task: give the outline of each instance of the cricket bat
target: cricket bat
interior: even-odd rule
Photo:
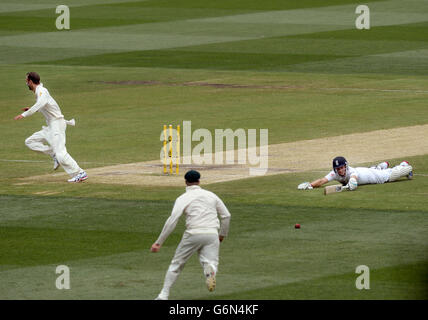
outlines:
[[[343,192],[341,191],[349,189],[349,186],[336,185],[332,185],[330,186],[326,186],[324,189],[324,195],[328,195],[334,193]]]

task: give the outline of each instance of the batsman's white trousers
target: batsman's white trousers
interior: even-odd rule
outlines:
[[[57,119],[51,121],[47,127],[43,126],[41,131],[36,132],[24,141],[27,147],[34,151],[41,152],[52,157],[55,156],[59,163],[70,176],[74,176],[82,171],[82,170],[77,163],[68,153],[66,149],[66,137],[65,133],[67,124],[64,119]]]
[[[199,258],[199,260],[205,272],[206,266],[211,265],[217,273],[219,257],[219,238],[217,234],[190,234],[185,232],[177,248],[174,256],[169,267],[168,272],[172,272],[178,275],[182,270],[185,264],[192,255],[197,251]]]

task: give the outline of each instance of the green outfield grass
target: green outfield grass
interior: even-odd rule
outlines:
[[[75,118],[78,126],[67,128],[67,149],[83,168],[153,160],[159,158],[161,125],[191,120],[193,129],[240,128],[269,128],[269,143],[281,143],[408,126],[428,124],[428,43],[424,31],[428,25],[427,1],[371,1],[372,29],[360,31],[355,29],[355,7],[360,3],[354,0],[240,1],[117,1],[113,0],[69,1],[71,13],[71,31],[55,30],[55,1],[47,0],[40,4],[22,0],[0,4],[0,73],[4,78],[0,93],[0,299],[154,299],[161,289],[164,276],[184,228],[183,218],[158,255],[149,252],[183,187],[148,187],[95,184],[90,180],[81,184],[43,182],[23,184],[20,178],[51,173],[51,160],[27,149],[23,141],[45,123],[39,114],[19,122],[12,121],[23,107],[33,105],[34,97],[25,84],[25,72],[37,71],[68,119]],[[195,256],[189,261],[171,293],[171,299],[428,299],[428,254],[428,155],[404,158],[414,166],[414,179],[379,185],[362,186],[356,191],[325,197],[321,190],[301,191],[296,188],[299,183],[324,176],[330,164],[304,172],[253,178],[206,186],[224,200],[232,215],[230,235],[222,244],[216,292],[210,293],[206,290],[200,264]],[[71,268],[71,290],[57,290],[55,268],[64,264]],[[370,290],[357,290],[355,268],[360,265],[370,266]],[[382,159],[398,165],[401,159]],[[301,223],[302,229],[294,229],[294,223]],[[42,192],[60,192],[49,196]]]

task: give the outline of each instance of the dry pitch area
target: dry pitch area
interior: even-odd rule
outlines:
[[[407,159],[406,157],[428,154],[428,125],[419,125],[417,126],[405,127],[344,135],[332,137],[269,145],[268,160],[268,169],[265,175],[271,175],[320,169],[328,170],[332,159],[338,155],[343,155],[353,165],[371,162],[375,163],[386,159],[397,158]],[[211,154],[214,165],[181,165],[180,174],[170,176],[162,174],[162,164],[160,160],[124,164],[87,169],[90,178],[86,182],[128,185],[164,186],[182,186],[184,172],[190,168],[201,170],[203,184],[208,184],[254,177],[254,175],[250,175],[249,165],[234,164],[230,165],[219,165],[214,163],[215,154]],[[63,181],[67,175],[62,172],[48,175],[30,177],[22,179],[26,182],[42,180],[47,181]],[[235,162],[237,162],[237,151],[235,151]]]

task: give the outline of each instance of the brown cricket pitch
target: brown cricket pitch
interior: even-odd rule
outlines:
[[[269,145],[268,158],[268,169],[265,175],[271,175],[314,170],[318,169],[329,170],[332,159],[336,156],[341,155],[345,156],[350,164],[354,166],[358,164],[382,162],[386,159],[407,157],[428,154],[428,124],[350,134],[339,136]],[[99,167],[86,170],[90,178],[84,183],[100,183],[126,185],[157,186],[182,186],[184,173],[191,168],[196,169],[201,172],[201,182],[205,185],[215,183],[255,177],[250,175],[249,165],[231,164],[214,164],[215,154],[211,154],[213,165],[183,165],[183,158],[180,159],[182,175],[162,175],[162,164],[159,159],[150,161]],[[65,173],[56,173],[47,175],[22,178],[21,180],[38,180],[63,182],[66,175]],[[337,143],[337,141],[346,141],[346,143]],[[237,150],[235,150],[235,159],[237,159]]]

